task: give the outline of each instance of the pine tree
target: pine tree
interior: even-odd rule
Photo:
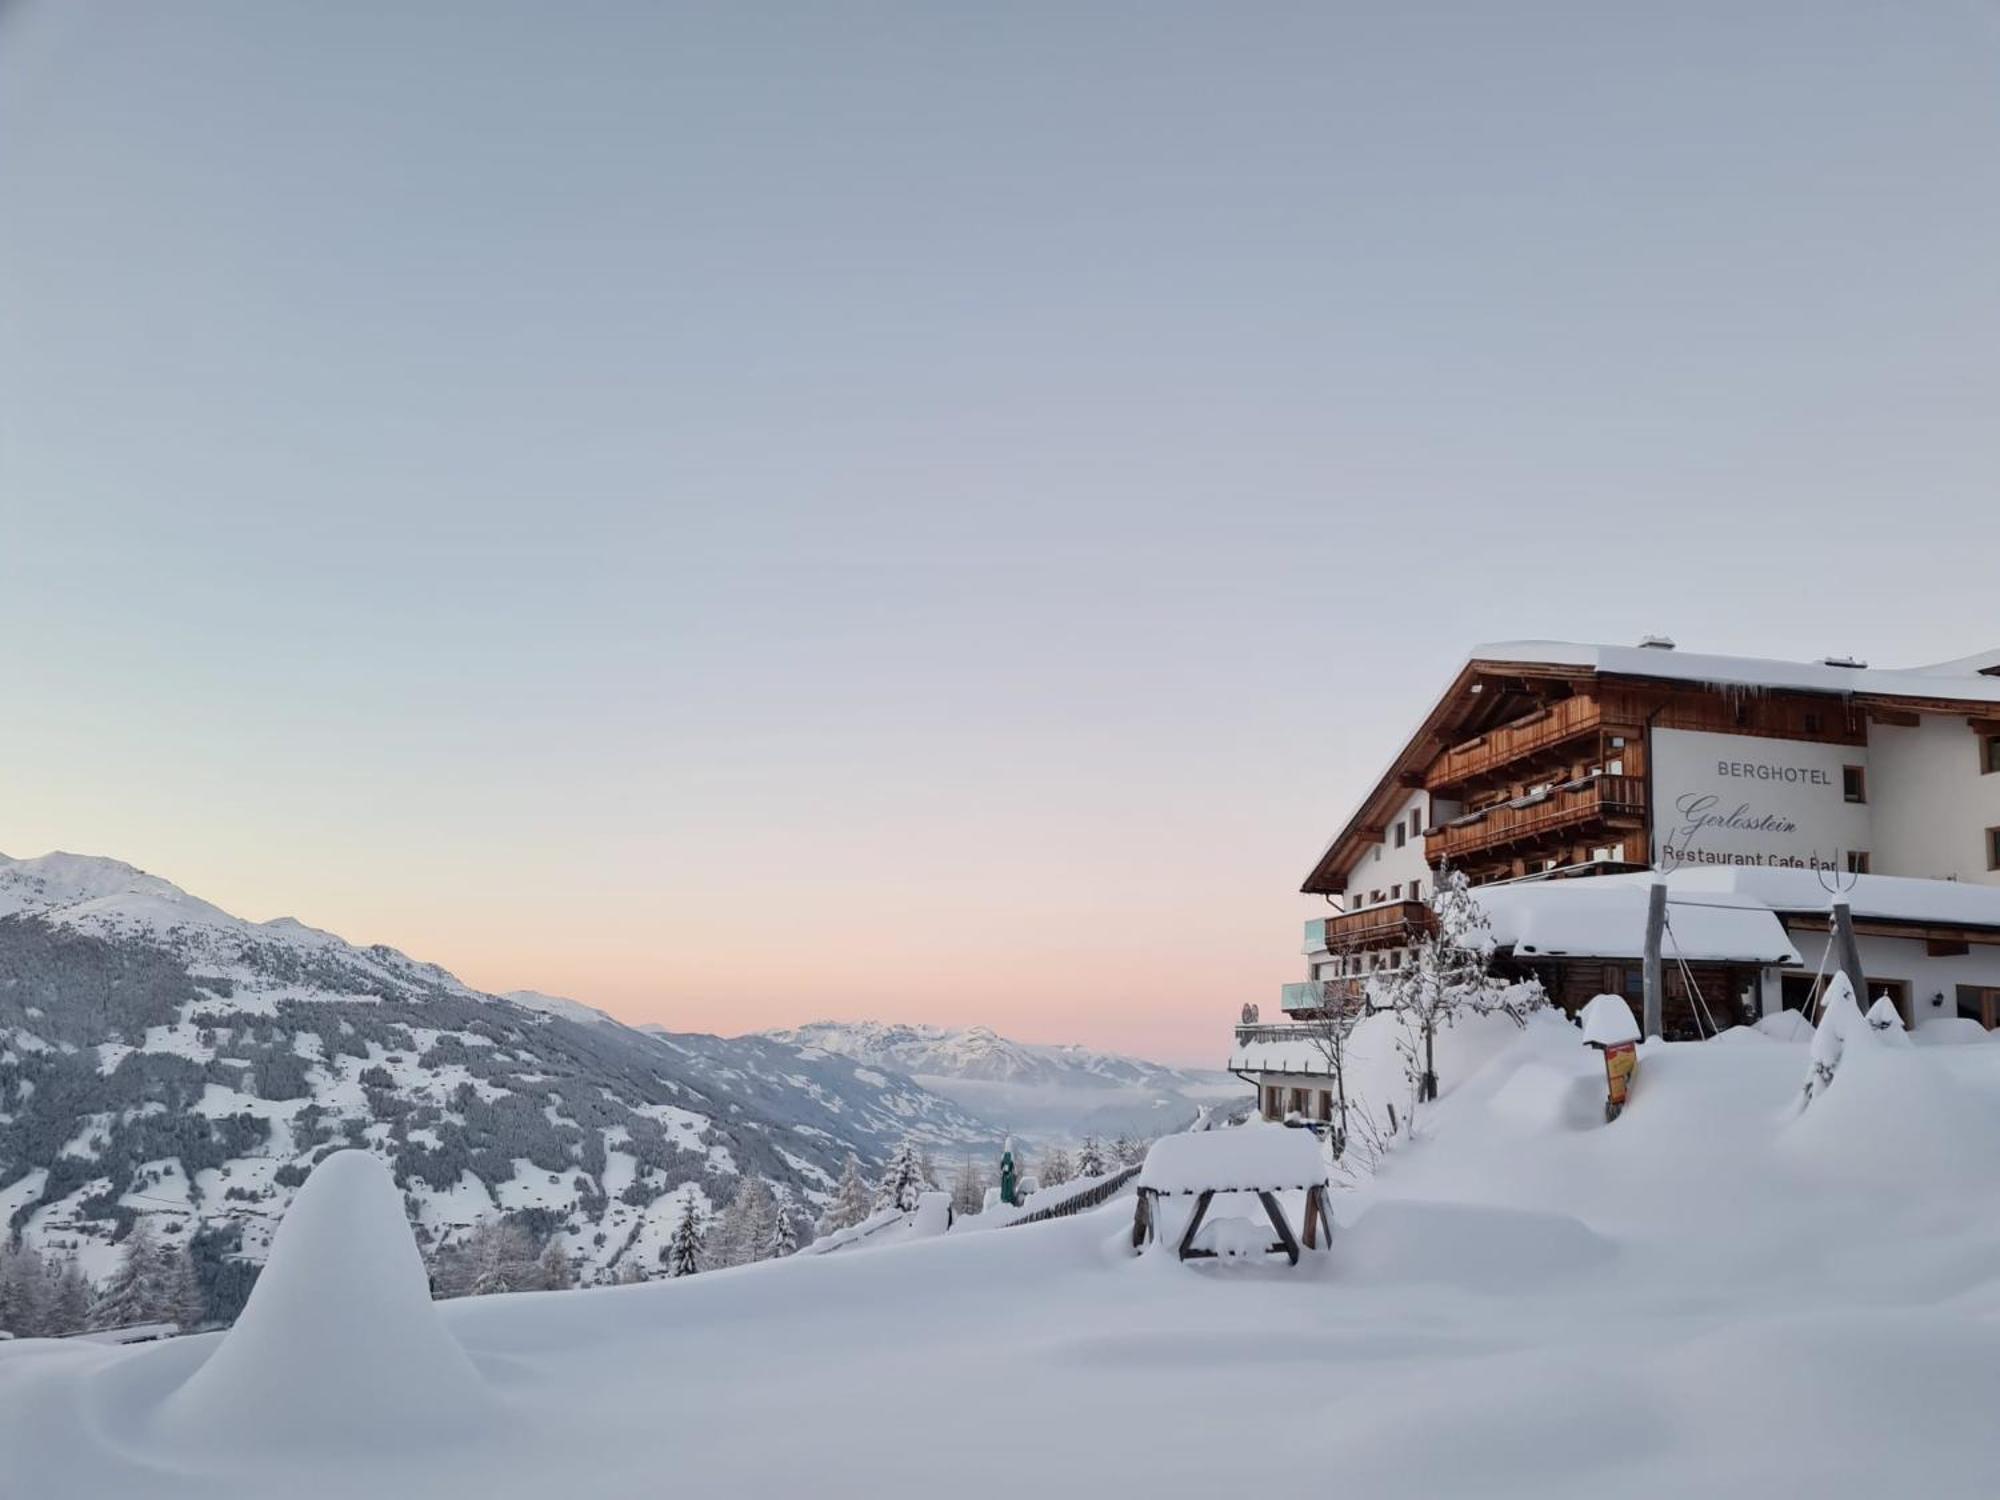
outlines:
[[[0,1251],[0,1329],[20,1338],[48,1336],[55,1331],[51,1328],[54,1284],[40,1255],[32,1248],[24,1246],[17,1249]]]
[[[705,1244],[700,1211],[691,1194],[686,1201],[683,1212],[668,1247],[668,1274],[676,1278],[698,1274],[703,1268]]]
[[[1090,1135],[1085,1137],[1077,1155],[1075,1164],[1077,1178],[1093,1178],[1105,1175],[1109,1170],[1100,1144],[1096,1136]]]
[[[1128,1166],[1137,1164],[1143,1159],[1145,1148],[1131,1136],[1122,1133],[1112,1142],[1111,1151],[1113,1162],[1116,1166]]]
[[[91,1287],[76,1260],[66,1260],[53,1277],[53,1291],[48,1303],[45,1331],[47,1336],[63,1336],[84,1330],[88,1323],[92,1299]]]
[[[772,1223],[777,1214],[777,1205],[768,1183],[760,1175],[745,1177],[727,1206],[710,1241],[709,1266],[716,1268],[751,1263],[764,1257],[771,1237]]]
[[[192,1256],[183,1248],[168,1255],[164,1278],[166,1293],[166,1315],[182,1333],[194,1332],[207,1320],[206,1300],[201,1289]]]
[[[125,1238],[123,1256],[88,1315],[89,1328],[102,1330],[160,1321],[168,1316],[169,1297],[165,1281],[165,1262],[158,1245],[145,1221],[139,1218]]]
[[[855,1154],[851,1152],[847,1156],[841,1177],[836,1187],[833,1198],[823,1213],[820,1222],[821,1233],[834,1233],[861,1223],[870,1213],[869,1195],[861,1176],[860,1164]]]
[[[927,1185],[913,1141],[905,1138],[890,1161],[879,1183],[874,1201],[876,1211],[892,1208],[902,1212],[913,1212]]]

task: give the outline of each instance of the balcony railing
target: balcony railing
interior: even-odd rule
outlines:
[[[1646,814],[1646,788],[1642,777],[1601,775],[1456,820],[1427,837],[1426,852],[1430,861],[1459,860],[1468,854],[1531,842],[1575,827],[1597,823],[1628,826],[1643,822]]]
[[[1476,739],[1451,748],[1435,760],[1425,776],[1426,787],[1433,790],[1454,786],[1506,767],[1530,755],[1596,732],[1602,725],[1602,707],[1594,697],[1580,695],[1554,703],[1533,714],[1494,729]]]
[[[1365,979],[1359,975],[1334,979],[1284,984],[1281,993],[1281,1008],[1287,1015],[1303,1012],[1316,1012],[1345,1007],[1364,1002],[1366,998]]]
[[[1305,924],[1305,951],[1339,950],[1358,947],[1397,946],[1430,929],[1433,919],[1431,912],[1423,902],[1406,900],[1392,902],[1338,915],[1308,920]]]

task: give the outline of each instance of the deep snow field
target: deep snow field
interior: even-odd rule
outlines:
[[[119,1350],[58,1341],[0,1345],[0,1497],[46,1497],[723,1495],[918,1496],[1319,1494],[1364,1496],[1988,1496],[2000,1477],[2000,1044],[1851,1049],[1831,1087],[1798,1115],[1808,1047],[1751,1032],[1645,1049],[1630,1108],[1604,1126],[1601,1067],[1570,1027],[1544,1016],[1523,1033],[1470,1030],[1450,1039],[1440,1062],[1447,1093],[1371,1182],[1336,1193],[1337,1246],[1292,1268],[1131,1255],[1129,1197],[1072,1220],[768,1263],[674,1282],[428,1304],[388,1177],[364,1157],[334,1156],[301,1193],[250,1308],[232,1332]]]

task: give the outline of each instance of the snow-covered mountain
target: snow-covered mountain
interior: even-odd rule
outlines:
[[[768,1033],[774,1038],[812,1053],[845,1056],[873,1067],[905,1074],[997,1127],[1033,1138],[1075,1138],[1087,1134],[1152,1136],[1185,1127],[1204,1106],[1245,1097],[1245,1085],[1225,1072],[1183,1069],[1072,1045],[1040,1045],[1017,1042],[982,1026],[961,1029],[896,1023],[823,1021]]]
[[[384,946],[360,947],[291,919],[251,923],[118,860],[61,854],[0,861],[0,1220],[34,1244],[76,1249],[93,1277],[110,1268],[110,1238],[122,1221],[144,1214],[169,1242],[190,1239],[211,1262],[234,1254],[260,1260],[272,1226],[313,1162],[341,1144],[364,1145],[390,1162],[420,1234],[441,1243],[481,1218],[514,1211],[538,1233],[555,1232],[588,1273],[612,1274],[630,1257],[655,1262],[685,1196],[724,1200],[747,1171],[766,1176],[793,1213],[802,1214],[828,1190],[849,1150],[877,1163],[908,1133],[944,1152],[986,1145],[992,1128],[897,1072],[768,1039],[642,1033],[575,1001],[520,992],[510,999],[475,991],[441,968]]]

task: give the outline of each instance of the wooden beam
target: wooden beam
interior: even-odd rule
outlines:
[[[1300,1257],[1300,1247],[1281,1206],[1273,1193],[1267,1190],[1259,1190],[1258,1195],[1292,1265],[1296,1266]]]
[[[1874,723],[1899,727],[1918,727],[1921,723],[1921,715],[1913,711],[1885,708],[1875,708],[1868,713],[1869,720]]]
[[[1195,1257],[1193,1242],[1213,1199],[1214,1191],[1210,1189],[1201,1192],[1180,1242],[1178,1250],[1179,1258],[1185,1260]]]

